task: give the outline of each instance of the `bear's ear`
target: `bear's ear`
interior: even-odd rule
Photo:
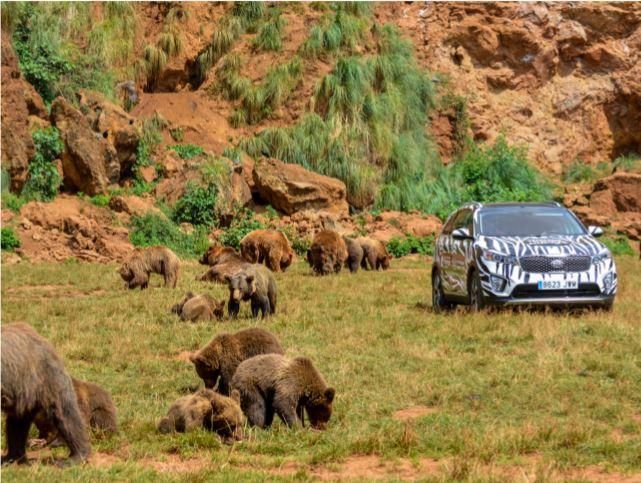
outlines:
[[[218,414],[222,412],[224,410],[224,406],[220,400],[215,397],[210,400],[210,401],[212,409],[214,413],[214,414]]]
[[[240,404],[240,393],[237,389],[233,389],[231,392],[231,393],[230,397],[239,404]]]
[[[197,352],[194,352],[190,354],[189,359],[194,365],[200,365],[208,367],[211,367],[211,365],[208,360],[207,360],[201,355]]]
[[[247,284],[251,284],[254,280],[254,275],[247,275],[246,280]]]
[[[332,403],[335,395],[335,389],[331,387],[326,389],[324,394],[326,399],[328,403]]]
[[[193,292],[189,291],[187,291],[185,295],[185,298],[190,299],[194,297],[194,296]]]
[[[223,278],[226,283],[229,284],[231,281],[231,276],[229,274],[225,274]]]

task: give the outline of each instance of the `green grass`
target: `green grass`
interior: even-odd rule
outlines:
[[[511,480],[528,468],[543,480],[564,480],[572,469],[600,464],[610,471],[641,473],[641,410],[641,359],[638,288],[641,282],[641,262],[632,256],[618,258],[620,289],[613,313],[589,312],[579,314],[507,311],[498,313],[435,315],[429,309],[429,263],[422,259],[393,260],[391,270],[314,278],[305,264],[297,261],[287,272],[276,274],[279,291],[278,315],[266,321],[251,320],[246,306],[238,320],[215,323],[182,323],[168,311],[187,289],[225,299],[227,289],[193,280],[204,268],[192,262],[185,264],[177,290],[164,289],[155,275],[148,291],[125,291],[113,264],[21,264],[2,267],[2,323],[23,321],[31,324],[57,348],[72,375],[96,382],[110,391],[119,412],[120,432],[114,438],[93,442],[94,464],[62,470],[47,464],[1,468],[6,481],[179,481],[225,481],[277,479],[310,479],[321,468],[340,470],[342,461],[353,455],[377,455],[386,460],[418,462],[422,457],[438,459],[441,467],[415,477],[438,480],[466,479],[487,481],[498,468],[513,469]],[[173,400],[200,384],[191,365],[176,356],[204,345],[214,334],[258,325],[275,333],[291,356],[302,354],[311,357],[328,382],[337,388],[335,411],[327,431],[287,430],[278,422],[270,431],[249,430],[249,439],[232,448],[222,446],[215,436],[200,431],[186,435],[161,436],[155,432],[155,422],[164,414]],[[431,407],[430,413],[405,423],[393,419],[394,411],[416,405]],[[54,452],[62,458],[64,449]]]

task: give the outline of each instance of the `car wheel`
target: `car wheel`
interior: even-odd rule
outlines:
[[[439,313],[450,310],[454,307],[453,303],[447,301],[443,292],[441,278],[439,273],[436,269],[432,276],[432,305],[434,313]]]
[[[477,312],[483,310],[486,306],[481,285],[480,276],[479,278],[478,272],[474,271],[468,281],[468,286],[469,302],[470,308],[473,312]]]

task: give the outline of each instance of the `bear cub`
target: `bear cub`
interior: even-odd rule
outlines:
[[[172,307],[171,312],[179,315],[182,321],[208,321],[214,319],[222,319],[224,315],[224,301],[219,302],[215,300],[207,294],[195,295],[189,291],[181,301]]]

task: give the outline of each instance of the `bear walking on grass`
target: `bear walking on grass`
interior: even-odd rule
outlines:
[[[199,261],[200,264],[211,266],[206,272],[197,278],[197,280],[204,281],[210,281],[216,283],[226,283],[226,276],[230,277],[246,267],[250,266],[232,247],[211,246],[203,255]]]
[[[76,463],[87,461],[91,449],[87,432],[87,428],[78,405],[77,397],[71,378],[68,374],[61,359],[49,342],[39,335],[31,326],[24,324],[8,324],[2,326],[1,337],[1,390],[2,410],[6,415],[5,429],[8,453],[3,458],[3,462],[27,463],[26,444],[30,427],[36,414],[43,411],[45,420],[49,420],[70,451],[70,462]]]
[[[191,355],[190,360],[193,364],[199,377],[203,379],[206,388],[213,389],[218,381],[218,392],[225,395],[229,395],[229,387],[232,378],[239,364],[245,360],[257,355],[273,353],[284,354],[284,350],[276,337],[267,331],[259,328],[251,328],[232,333],[223,333],[216,336],[204,347]]]
[[[364,252],[362,246],[356,240],[356,239],[345,236],[342,237],[346,245],[348,253],[348,257],[345,264],[350,270],[353,273],[357,272],[362,262],[364,256]]]
[[[166,416],[159,421],[157,428],[160,433],[180,432],[184,433],[200,428],[215,432],[227,443],[242,439],[243,414],[239,404],[240,400],[238,391],[233,391],[230,397],[224,396],[209,389],[201,389],[195,393],[179,398],[171,406]]]
[[[224,315],[224,311],[225,301],[217,301],[207,294],[195,295],[191,292],[187,292],[182,300],[171,308],[172,313],[179,314],[181,321],[208,321],[214,319],[222,319]]]
[[[287,426],[304,425],[304,413],[307,412],[311,426],[317,429],[325,429],[331,416],[335,390],[327,385],[322,377],[308,358],[300,357],[290,359],[278,354],[258,355],[240,363],[232,380],[232,390],[238,390],[240,394],[241,407],[250,423],[261,428],[270,427],[276,413]]]
[[[276,230],[254,230],[246,235],[240,242],[241,253],[243,258],[250,263],[264,263],[271,270],[275,272],[285,271],[290,265],[293,258],[294,252],[287,237],[281,232]]]
[[[260,311],[263,318],[275,313],[276,309],[277,295],[277,291],[275,279],[271,271],[262,265],[252,264],[232,276],[226,276],[226,280],[229,288],[228,312],[230,317],[237,317],[239,310],[241,301],[251,301],[251,307],[252,315],[255,319]]]
[[[346,243],[338,233],[332,230],[324,230],[317,233],[314,237],[310,248],[307,253],[307,259],[315,274],[326,275],[334,272],[339,273],[348,258],[348,252]]]
[[[392,258],[387,251],[385,246],[381,241],[366,237],[360,237],[355,240],[362,246],[364,252],[364,256],[361,263],[362,268],[365,269],[376,270],[381,269],[385,270],[389,268],[391,259]]]
[[[114,434],[117,430],[117,424],[116,409],[109,393],[97,385],[93,383],[72,378],[72,381],[78,404],[79,409],[86,425],[101,435]],[[46,418],[46,413],[42,411],[36,415],[34,422],[39,432],[39,438],[54,446],[62,444],[52,421]]]
[[[149,281],[150,273],[156,273],[162,275],[164,279],[164,286],[167,287],[175,288],[179,276],[180,262],[179,258],[169,249],[165,247],[157,246],[140,249],[136,249],[130,258],[119,268],[119,273],[129,289],[133,289],[139,287],[143,289],[147,288]]]

